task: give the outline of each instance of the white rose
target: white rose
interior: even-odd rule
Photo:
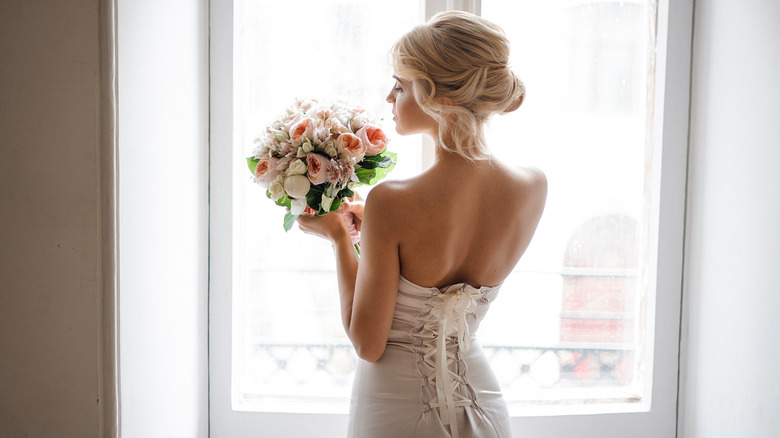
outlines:
[[[363,127],[363,125],[367,123],[367,118],[362,114],[357,113],[354,117],[353,117],[351,126],[353,131],[357,131]]]
[[[336,146],[336,144],[335,139],[328,139],[327,141],[320,143],[317,147],[317,149],[324,151],[329,145]]]
[[[338,154],[338,149],[334,141],[329,141],[326,145],[324,149],[325,153],[329,155],[330,157],[335,158]]]
[[[301,198],[305,197],[308,192],[310,188],[311,184],[308,178],[302,175],[293,175],[285,179],[284,184],[284,191],[292,198]]]
[[[294,160],[289,166],[286,172],[288,176],[299,175],[304,175],[307,171],[307,165],[301,160]]]
[[[270,183],[268,188],[271,194],[271,198],[275,201],[282,197],[285,192],[284,186],[282,183],[281,175],[274,180],[274,181]]]

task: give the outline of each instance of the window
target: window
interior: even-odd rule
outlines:
[[[233,366],[234,391],[233,404],[234,409],[255,411],[347,412],[356,356],[342,329],[332,248],[326,241],[306,236],[295,228],[286,234],[282,226],[284,210],[266,199],[265,190],[251,182],[251,173],[239,167],[235,192],[239,203],[234,209],[239,229],[235,234],[238,274],[234,290],[234,335],[237,343]],[[297,98],[340,99],[363,106],[378,117],[391,121],[390,107],[384,99],[393,82],[386,51],[397,36],[419,22],[420,0],[373,2],[357,0],[330,2],[303,0],[283,2],[271,0],[235,0],[235,134],[234,147],[237,155],[250,153],[254,139]],[[391,177],[411,176],[421,168],[421,139],[393,136],[392,126],[384,126],[399,157]],[[357,192],[366,195],[363,186]],[[274,20],[269,17],[290,17]]]
[[[682,200],[686,125],[663,112],[667,89],[687,89],[686,52],[669,50],[667,28],[684,44],[686,20],[671,20],[667,1],[657,10],[653,1],[481,1],[479,13],[501,25],[513,42],[513,66],[527,83],[528,99],[516,114],[494,118],[488,140],[496,154],[510,162],[542,166],[550,181],[550,198],[537,236],[480,329],[480,339],[489,355],[516,418],[515,426],[527,436],[553,436],[582,428],[581,418],[570,414],[636,412],[645,414],[612,414],[589,419],[623,437],[630,431],[673,430],[678,326],[681,260]],[[400,34],[442,5],[435,1],[371,2],[361,0],[280,2],[261,0],[212,1],[212,147],[210,339],[211,430],[238,436],[259,426],[282,425],[290,435],[291,420],[301,431],[334,430],[334,436],[343,435],[354,355],[341,329],[330,246],[293,231],[285,235],[281,225],[282,212],[251,184],[241,158],[250,151],[252,137],[296,97],[341,97],[367,106],[377,114],[388,113],[384,98],[391,85],[385,50]],[[400,178],[418,171],[427,161],[420,139],[395,137],[390,148],[399,153],[399,167],[390,175]],[[361,59],[351,71],[339,71],[315,55],[327,52],[334,59]],[[295,263],[298,247],[307,247],[307,264]],[[672,103],[687,108],[687,93],[675,93]],[[536,415],[565,415],[551,423]],[[680,9],[677,16],[691,18],[688,10]]]
[[[648,265],[648,241],[649,191],[645,190],[651,175],[652,144],[649,135],[653,121],[648,116],[655,78],[653,63],[656,43],[653,30],[655,13],[653,1],[620,2],[608,0],[538,2],[517,2],[509,0],[482,0],[482,15],[501,25],[512,42],[512,65],[526,83],[528,97],[518,112],[492,119],[488,139],[496,155],[513,164],[535,163],[547,173],[550,186],[546,210],[531,246],[502,290],[500,309],[507,314],[484,320],[481,334],[484,345],[493,338],[498,349],[494,362],[502,371],[505,392],[515,413],[542,402],[563,404],[570,413],[572,404],[622,403],[627,410],[649,409],[646,381],[652,364],[645,362],[647,320],[645,309],[647,284],[639,267]]]

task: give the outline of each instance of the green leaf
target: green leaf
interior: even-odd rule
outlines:
[[[276,205],[284,207],[291,208],[291,201],[285,193],[284,195],[277,200],[275,201]]]
[[[335,198],[331,205],[330,212],[333,212],[339,208],[342,203],[343,198],[339,197],[338,197],[336,198]]]
[[[299,216],[291,214],[289,211],[285,213],[284,219],[284,223],[283,225],[286,232],[288,232],[292,227],[292,226],[297,219],[297,217]]]
[[[361,167],[365,167],[370,168],[377,167],[386,168],[394,164],[394,157],[396,154],[388,152],[375,156],[369,157],[365,157],[361,163]],[[366,164],[373,167],[368,167],[363,164]]]
[[[383,151],[383,152],[377,155],[371,156],[364,156],[362,160],[362,161],[366,161],[375,162],[381,161],[386,152],[387,151]]]
[[[257,159],[253,157],[247,157],[246,160],[247,160],[247,164],[249,168],[250,172],[252,172],[253,175],[260,160]]]
[[[393,164],[394,166],[397,162],[397,153],[386,151],[383,154],[391,158],[393,162]]]
[[[342,189],[338,196],[340,197],[349,198],[354,196],[354,192],[348,188],[344,188],[346,189]]]
[[[318,185],[312,185],[309,191],[306,196],[307,204],[309,207],[316,211],[319,211],[321,203],[322,193],[323,195],[325,183]]]
[[[394,168],[397,161],[397,154],[386,150],[377,156],[367,157],[360,163],[360,167],[355,170],[356,175],[361,185],[373,185],[387,176],[388,173]]]
[[[365,160],[365,159],[359,163],[357,164],[361,167],[359,168],[368,169],[373,169],[377,167],[378,167],[378,163],[376,161],[370,160]]]
[[[389,172],[392,171],[395,166],[397,158],[397,154],[391,152],[387,152],[384,158],[383,163],[379,168],[375,169],[375,176],[371,178],[367,185],[374,185],[379,181],[386,177]],[[388,165],[384,165],[387,161],[388,159],[389,161]]]
[[[355,170],[356,175],[361,183],[365,184],[369,184],[372,179],[376,177],[377,171],[376,169],[371,169],[359,168]]]

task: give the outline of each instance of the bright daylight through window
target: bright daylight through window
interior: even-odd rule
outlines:
[[[491,120],[488,143],[496,155],[512,164],[540,166],[549,178],[549,193],[546,210],[530,248],[506,282],[478,333],[513,413],[545,406],[565,406],[581,401],[636,404],[648,395],[651,364],[647,340],[647,282],[649,236],[649,194],[655,42],[655,1],[564,0],[544,1],[481,0],[481,15],[501,25],[512,42],[512,67],[526,83],[527,99],[517,112]],[[265,198],[265,190],[253,184],[242,160],[252,149],[253,139],[296,98],[340,99],[362,105],[382,118],[399,163],[389,178],[407,178],[428,163],[421,139],[396,136],[385,97],[393,82],[386,52],[397,37],[423,20],[424,4],[417,0],[379,2],[358,0],[304,1],[238,0],[234,2],[234,170],[233,409],[303,412],[346,412],[356,357],[342,329],[331,246],[325,241],[281,228],[284,211]]]

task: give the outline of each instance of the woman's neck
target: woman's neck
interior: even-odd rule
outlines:
[[[446,149],[437,143],[435,147],[434,161],[434,165],[438,164],[463,166],[465,165],[474,166],[481,162],[491,163],[493,159],[492,155],[488,155],[485,159],[470,159],[458,153]]]

